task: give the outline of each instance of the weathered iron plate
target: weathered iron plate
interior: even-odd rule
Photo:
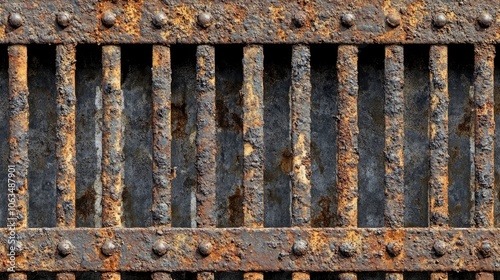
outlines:
[[[23,252],[17,257],[18,271],[218,271],[417,271],[500,271],[500,229],[440,229],[418,228],[390,230],[386,229],[312,229],[284,228],[250,229],[241,228],[225,229],[158,229],[152,228],[116,229],[64,229],[46,228],[21,230],[19,239],[23,245]],[[66,258],[57,254],[57,244],[64,240],[69,240],[75,247]],[[116,252],[110,258],[101,252],[101,247],[107,238],[117,246]],[[293,243],[303,239],[308,244],[304,255],[299,256],[292,251]],[[152,248],[157,240],[166,241],[166,254],[161,257],[155,254]],[[213,246],[211,253],[205,257],[198,252],[198,245],[204,242],[210,242]],[[390,256],[386,247],[389,243],[402,245],[400,254],[395,257]],[[0,250],[0,255],[6,256],[7,243],[3,241]],[[2,258],[5,262],[0,265],[0,271],[6,271],[6,258]],[[6,230],[2,239],[7,241]],[[444,254],[439,258],[437,250]]]
[[[470,1],[424,0],[420,1],[403,0],[399,1],[352,1],[330,0],[292,1],[283,0],[245,1],[181,1],[177,0],[95,1],[71,1],[49,0],[24,1],[18,0],[10,1],[2,0],[0,10],[0,43],[61,43],[65,42],[109,44],[118,43],[163,43],[167,44],[182,43],[210,43],[214,44],[231,43],[395,43],[403,44],[412,43],[451,43],[500,42],[497,8],[500,4],[500,0]],[[210,27],[204,28],[197,24],[198,15],[205,12],[211,14],[212,20],[204,21]],[[21,14],[21,26],[17,28],[8,23],[11,12]],[[350,13],[354,16],[351,27],[342,26],[341,17]],[[491,26],[487,27],[479,25],[478,19],[486,13],[490,16]],[[446,17],[446,24],[441,28],[436,27],[433,22],[440,13]],[[67,12],[70,19],[64,20],[63,28],[57,20],[57,14]],[[394,18],[401,18],[400,25],[393,27],[387,21],[394,23]],[[116,17],[114,24],[109,17],[112,12]],[[108,26],[103,25],[102,17],[107,17]],[[153,19],[160,22],[157,27],[153,23]]]

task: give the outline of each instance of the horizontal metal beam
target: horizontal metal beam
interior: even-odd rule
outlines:
[[[247,228],[207,229],[166,228],[96,228],[60,229],[53,228],[20,230],[17,236],[23,250],[17,258],[17,271],[167,271],[254,271],[338,271],[342,272],[377,271],[397,272],[406,271],[500,271],[500,229],[442,229],[438,228],[376,229],[331,228],[325,229],[276,228],[254,229]],[[7,240],[8,230],[3,229],[0,244],[0,257],[8,254]],[[8,258],[2,257],[0,272],[6,271]],[[303,250],[294,250],[294,242],[300,240]],[[58,245],[67,249],[61,254]],[[210,249],[203,244],[211,244]]]
[[[431,44],[462,43],[500,43],[497,9],[500,0],[464,1],[430,0],[418,1],[401,0],[388,3],[382,0],[370,1],[311,0],[306,1],[271,0],[255,1],[183,1],[179,0],[113,1],[12,0],[2,2],[0,12],[0,44],[59,43],[63,42],[112,44],[129,43],[163,43],[170,44],[181,43],[204,44],[239,43],[394,43],[405,44],[422,43]]]

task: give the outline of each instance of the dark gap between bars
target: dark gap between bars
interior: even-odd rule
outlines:
[[[473,177],[471,173],[472,156],[470,149],[472,133],[472,129],[474,124],[473,111],[474,104],[471,89],[473,82],[474,53],[472,45],[448,45],[448,74],[449,96],[450,100],[448,116],[449,116],[449,161],[448,165],[449,171],[449,214],[451,227],[471,227],[471,211],[473,206],[471,184]]]
[[[265,214],[264,223],[265,227],[289,227],[291,223],[290,216],[290,203],[291,183],[289,174],[292,170],[292,156],[290,134],[290,116],[289,93],[291,82],[291,45],[266,45],[264,48],[264,139],[265,155],[264,188],[265,192],[264,204]]]
[[[429,75],[429,46],[419,45],[407,45],[404,50],[405,56],[404,60],[405,76],[404,94],[405,98],[405,148],[404,152],[405,184],[405,227],[428,227],[428,200],[429,166],[430,157],[429,152],[429,139],[428,128],[430,106],[429,99],[430,94]]]
[[[336,165],[336,143],[337,135],[336,118],[338,110],[337,105],[337,94],[338,90],[337,75],[335,67],[337,58],[337,45],[311,45],[311,83],[312,87],[311,98],[311,166],[312,170],[311,181],[311,227],[332,227],[336,225],[336,212],[337,208],[336,189],[336,178],[337,174]]]
[[[28,45],[28,79],[29,95],[28,99],[29,105],[29,134],[28,155],[29,159],[28,178],[29,203],[28,218],[28,226],[32,228],[47,227],[55,227],[56,223],[55,211],[56,205],[56,175],[57,171],[56,164],[56,100],[57,92],[55,82],[55,46],[43,45]]]
[[[359,156],[358,187],[359,191],[358,210],[358,223],[359,227],[382,227],[384,222],[384,120],[384,46],[380,45],[367,45],[359,47],[358,74],[359,87],[358,98]]]
[[[192,45],[175,45],[171,47],[172,85],[171,117],[172,141],[172,167],[175,168],[176,177],[172,181],[172,227],[190,227],[195,213],[193,209],[196,205],[196,201],[193,199],[196,186],[196,180],[195,157],[196,148],[194,138],[196,130],[196,46]]]
[[[216,69],[216,107],[217,137],[218,147],[216,160],[217,164],[217,227],[238,227],[243,225],[243,188],[242,184],[243,176],[243,121],[242,96],[241,91],[243,83],[243,70],[242,66],[243,50],[243,46],[239,45],[217,45],[215,49]]]
[[[78,45],[76,52],[76,96],[77,100],[76,107],[76,219],[76,227],[100,227],[100,205],[101,185],[101,159],[102,147],[101,143],[102,105],[101,81],[102,77],[101,50],[101,46],[91,45]]]

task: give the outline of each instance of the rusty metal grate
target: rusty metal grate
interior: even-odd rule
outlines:
[[[386,279],[403,279],[406,272],[429,272],[431,279],[448,279],[448,273],[472,272],[476,279],[494,279],[494,273],[500,271],[500,233],[495,224],[498,191],[495,187],[495,105],[495,51],[499,38],[497,1],[463,2],[435,1],[358,2],[321,0],[292,2],[284,1],[136,1],[8,1],[0,9],[0,43],[5,45],[0,87],[6,90],[2,134],[9,167],[3,174],[6,186],[9,173],[14,181],[15,209],[8,207],[8,187],[2,197],[6,217],[16,217],[16,226],[2,229],[0,272],[9,272],[8,280],[27,279],[31,272],[53,272],[58,279],[75,279],[78,272],[99,271],[101,279],[121,279],[121,272],[143,272],[153,279],[173,279],[176,272],[196,273],[196,279],[214,279],[217,272],[239,272],[242,279],[264,279],[265,272],[290,272],[292,280],[331,277],[317,272],[334,273],[338,279],[356,279],[365,272],[384,272]],[[31,141],[51,129],[37,110],[46,105],[53,114],[53,153],[37,149],[51,144]],[[94,136],[98,165],[91,168],[85,155],[87,122],[102,126]],[[52,162],[43,158],[52,156],[54,181],[46,186],[56,197],[40,197],[51,192],[32,185]],[[87,109],[79,103],[96,82],[94,113],[80,113]],[[139,206],[145,195],[130,198],[137,189],[125,187],[131,180],[142,181],[133,186],[145,188],[151,203]],[[134,63],[142,65],[133,71],[137,86],[126,95],[128,68]],[[99,178],[94,193],[81,195],[86,176]],[[465,102],[464,122],[457,124],[455,97]],[[54,78],[32,75],[34,67],[39,73],[54,70]],[[408,222],[408,213],[425,213],[419,221]],[[15,251],[16,272],[10,271],[9,253]],[[55,213],[52,228],[42,215],[51,211]],[[127,98],[143,98],[138,109],[128,103]],[[84,56],[77,59],[80,51],[92,57],[99,53],[100,64]],[[452,208],[460,204],[470,216],[455,213]],[[179,106],[176,87],[187,93]],[[18,235],[12,249],[9,242],[12,230]],[[283,152],[283,162],[277,162],[272,154]],[[43,63],[51,55],[55,55],[55,65]],[[36,204],[29,197],[54,202]],[[466,154],[459,165],[455,160],[456,154]],[[143,216],[139,210],[150,206],[151,212]],[[423,193],[413,181],[423,180]],[[465,136],[458,136],[455,126],[460,126]],[[126,132],[130,127],[143,125],[142,129]],[[423,99],[416,108],[410,99]],[[135,170],[148,162],[145,172]],[[268,202],[273,195],[283,202]],[[450,60],[449,51],[460,49]],[[221,88],[230,95],[216,95]],[[317,167],[319,158],[328,166]],[[178,157],[190,157],[180,165]],[[1,86],[2,80],[8,81],[8,89]],[[189,71],[190,49],[193,67]],[[230,191],[219,186],[231,184]],[[227,128],[237,131],[221,134]],[[55,44],[53,49],[40,44]]]

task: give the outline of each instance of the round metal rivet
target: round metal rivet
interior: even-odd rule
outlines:
[[[294,14],[292,21],[295,26],[299,28],[304,26],[306,24],[307,18],[306,14],[303,12],[298,12]]]
[[[206,28],[210,26],[212,22],[212,16],[210,13],[204,12],[202,13],[200,13],[197,18],[198,25],[199,25],[204,28]]]
[[[436,256],[442,256],[446,254],[447,250],[447,244],[443,241],[439,240],[435,242],[433,246],[433,250]]]
[[[69,13],[65,12],[62,12],[57,15],[57,23],[62,27],[66,27],[70,25],[71,21],[71,15]]]
[[[399,256],[402,250],[402,246],[399,243],[395,242],[391,242],[386,245],[386,250],[389,255],[393,257]]]
[[[447,16],[442,13],[440,13],[436,15],[433,20],[433,23],[435,27],[440,28],[444,27],[447,23]]]
[[[165,241],[161,240],[157,240],[153,245],[153,249],[154,253],[158,255],[158,256],[162,256],[166,254],[168,249],[167,247],[167,243]]]
[[[479,247],[478,249],[481,255],[485,258],[487,258],[491,257],[492,253],[492,244],[488,241],[483,241]]]
[[[399,26],[401,23],[401,17],[399,13],[390,13],[386,18],[386,22],[387,22],[389,26],[394,27],[392,28]]]
[[[213,247],[211,243],[209,242],[203,242],[199,244],[198,249],[199,253],[204,256],[207,256],[211,254],[213,249]]]
[[[355,23],[355,16],[353,14],[350,13],[342,15],[341,19],[342,25],[344,25],[346,27],[352,27]]]
[[[292,248],[294,254],[298,256],[301,256],[306,254],[308,250],[308,243],[304,240],[297,240],[299,241],[295,241]]]
[[[339,251],[342,256],[347,257],[354,257],[352,256],[356,255],[356,247],[354,244],[350,243],[345,243],[339,246]]]
[[[116,246],[115,245],[111,240],[106,240],[104,244],[102,245],[101,250],[102,253],[107,256],[110,256],[114,254],[116,250]]]
[[[492,15],[489,13],[485,12],[480,15],[478,19],[478,23],[483,27],[485,28],[490,27],[493,23],[494,20]]]
[[[108,27],[110,27],[114,25],[116,21],[116,14],[108,11],[109,12],[105,12],[101,20],[104,25]]]
[[[16,241],[14,246],[14,250],[16,254],[17,255],[21,254],[24,249],[23,246],[22,242],[18,241]]]
[[[70,254],[71,254],[72,250],[73,250],[73,246],[71,242],[67,240],[63,240],[65,241],[61,241],[57,246],[58,253],[62,256],[66,256]]]
[[[11,13],[8,20],[9,23],[12,27],[17,28],[21,27],[24,23],[24,19],[22,15],[18,13]]]
[[[152,17],[152,22],[155,27],[159,29],[163,28],[166,25],[167,17],[164,13],[160,12],[160,13],[155,14],[153,18]]]

